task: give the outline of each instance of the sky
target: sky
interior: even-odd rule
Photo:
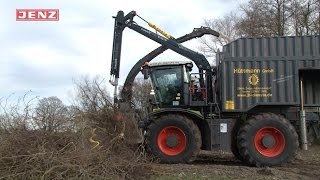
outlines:
[[[114,1],[104,0],[10,0],[0,0],[0,18],[1,22],[0,29],[0,99],[8,96],[19,97],[31,91],[31,96],[47,97],[56,96],[67,104],[72,102],[72,94],[74,94],[74,81],[84,76],[94,77],[99,76],[107,79],[104,83],[108,83],[110,70],[113,36],[114,19],[111,17],[116,15],[120,9],[126,14],[133,10],[139,15],[145,19],[152,22],[173,36],[178,37],[191,32],[193,28],[202,26],[205,19],[212,19],[221,17],[232,10],[237,10],[239,3],[243,3],[243,0],[166,0],[162,1],[134,0],[118,0]],[[151,40],[127,28],[123,34],[121,61],[120,86],[124,82],[129,71],[136,62],[159,45]],[[59,21],[24,21],[16,21],[15,13],[17,9],[27,9],[25,8],[38,9],[59,9],[60,14]],[[184,59],[180,55],[167,51],[155,59],[159,61],[170,59]],[[192,40],[184,45],[197,51],[199,40]],[[136,17],[134,20],[144,28],[148,25]],[[113,93],[112,85],[107,85],[110,90],[109,94]]]

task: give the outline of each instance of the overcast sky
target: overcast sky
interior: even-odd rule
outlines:
[[[74,85],[73,80],[85,75],[93,77],[97,75],[109,79],[114,21],[112,17],[117,14],[118,10],[122,10],[126,13],[135,10],[141,16],[157,25],[173,36],[178,37],[191,32],[193,28],[202,26],[205,19],[211,19],[221,17],[225,13],[236,9],[243,0],[173,0],[169,1],[131,0],[117,0],[113,1],[105,0],[25,0],[21,1],[15,0],[0,0],[0,18],[1,22],[0,29],[0,97],[6,97],[13,93],[17,96],[21,96],[28,91],[32,90],[32,95],[41,97],[56,96],[68,104]],[[129,70],[137,61],[159,45],[151,40],[146,38],[127,28],[124,32],[122,49],[120,82],[123,83]],[[60,10],[60,20],[51,22],[23,22],[15,20],[15,10],[23,8],[56,8]],[[158,57],[157,60],[172,59],[178,59],[183,58],[171,52],[167,52]],[[199,41],[193,40],[185,45],[193,48],[198,46]],[[147,27],[145,23],[136,18],[136,22],[140,25]],[[113,89],[109,89],[111,94]]]

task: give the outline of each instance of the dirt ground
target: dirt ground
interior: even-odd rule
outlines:
[[[152,179],[216,179],[270,179],[275,180],[290,179],[297,179],[302,180],[311,179],[320,180],[320,145],[315,145],[311,147],[310,146],[308,151],[304,151],[300,150],[298,155],[295,161],[282,167],[266,167],[262,168],[250,167],[243,164],[235,159],[232,154],[220,154],[208,152],[202,152],[202,155],[198,159],[198,160],[191,164],[174,164],[170,165],[166,164],[157,164],[155,163],[151,165],[152,173]]]

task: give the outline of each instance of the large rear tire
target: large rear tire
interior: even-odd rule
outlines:
[[[148,126],[147,131],[145,136],[146,140],[146,144],[150,152],[155,156],[163,163],[187,163],[191,162],[195,160],[200,151],[201,143],[201,135],[198,127],[194,123],[194,122],[185,116],[177,115],[163,115]]]
[[[316,131],[320,132],[319,129],[320,129],[320,125],[314,125],[316,126],[312,126],[308,128],[307,137],[308,141],[308,145],[311,146],[316,145],[320,145],[320,138],[317,138],[316,134],[315,130]]]
[[[263,166],[279,166],[284,164],[294,159],[297,153],[298,148],[299,144],[298,140],[298,136],[294,128],[289,121],[282,117],[278,115],[270,113],[266,113],[262,114],[253,116],[244,123],[240,129],[238,137],[238,144],[240,151],[241,156],[243,157],[245,162],[251,165],[260,167]]]

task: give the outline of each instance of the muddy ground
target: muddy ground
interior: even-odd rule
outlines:
[[[235,159],[232,154],[220,154],[208,152],[202,152],[201,156],[198,160],[191,164],[175,164],[171,165],[165,164],[157,164],[155,163],[151,165],[152,171],[152,179],[270,179],[274,180],[283,179],[300,179],[298,180],[313,179],[320,180],[320,145],[315,145],[311,147],[310,146],[308,151],[304,151],[300,150],[295,161],[282,167],[263,167],[265,168],[248,167]]]

